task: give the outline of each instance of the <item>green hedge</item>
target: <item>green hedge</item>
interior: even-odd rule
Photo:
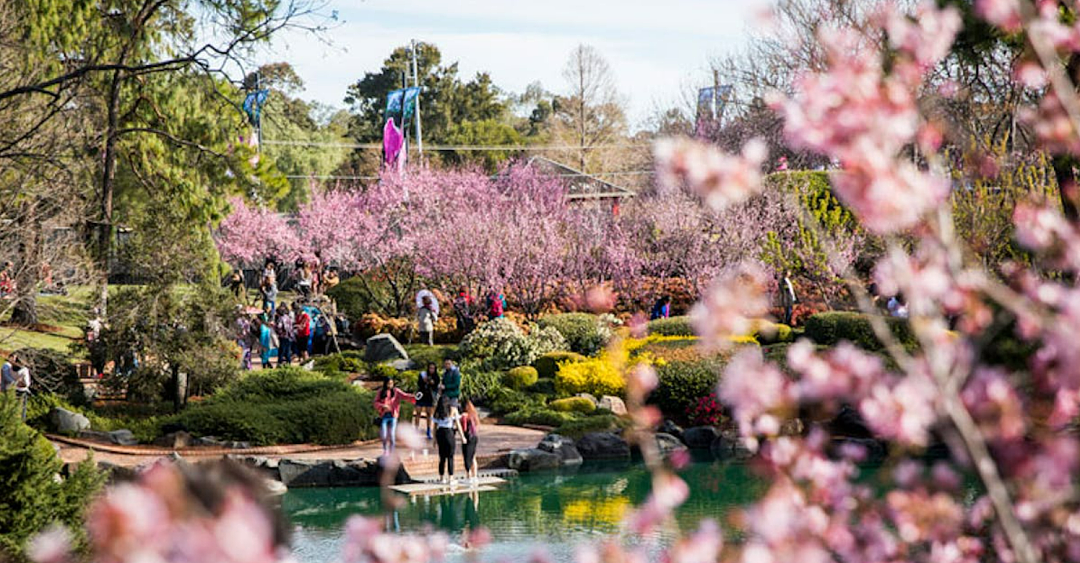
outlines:
[[[659,382],[656,389],[651,393],[648,402],[659,407],[664,416],[681,423],[686,423],[689,411],[697,402],[699,398],[715,393],[723,363],[716,359],[696,361],[673,361],[657,369]]]
[[[783,343],[789,343],[794,341],[794,331],[790,326],[780,323],[776,323],[761,319],[757,319],[753,321],[753,326],[751,335],[762,345],[769,345]]]
[[[364,289],[366,280],[367,287],[377,295],[386,296],[386,286],[384,282],[380,282],[369,279],[365,280],[358,276],[354,276],[344,280],[336,286],[327,291],[327,295],[335,301],[339,312],[344,314],[350,319],[358,319],[366,313],[375,312],[384,312],[379,302],[372,300],[370,292]]]
[[[569,422],[576,421],[581,415],[574,413],[557,411],[545,408],[531,408],[514,412],[507,415],[504,420],[508,424],[520,426],[520,425],[531,424],[555,427],[557,428]]]
[[[849,341],[859,347],[871,351],[880,350],[883,346],[873,332],[869,316],[860,313],[835,311],[816,314],[807,319],[805,326],[805,335],[819,345],[832,346],[844,340]],[[918,345],[907,319],[883,317],[895,338],[906,348],[911,349]]]
[[[468,398],[477,403],[484,404],[490,404],[498,390],[503,389],[503,383],[504,373],[499,371],[481,371],[468,365],[461,366],[462,376],[461,394],[463,398]]]
[[[532,364],[537,370],[539,379],[553,379],[558,371],[560,363],[571,361],[576,362],[586,360],[585,356],[574,352],[562,351],[558,351],[545,354],[536,359]]]
[[[676,316],[664,319],[658,319],[650,321],[647,326],[649,334],[654,334],[666,336],[695,336],[695,331],[691,325],[689,316]]]
[[[595,414],[592,416],[587,416],[568,421],[559,426],[556,432],[561,435],[576,439],[588,433],[617,430],[629,424],[613,414]]]
[[[606,344],[611,335],[611,331],[602,325],[598,316],[593,314],[581,312],[548,315],[543,317],[537,322],[541,328],[554,328],[564,337],[571,351],[588,356],[596,355]]]
[[[441,373],[443,367],[443,363],[445,359],[449,359],[457,361],[459,356],[457,346],[451,345],[438,345],[432,346],[412,344],[404,346],[410,358],[414,363],[419,371],[425,369],[428,363],[434,363]]]
[[[321,372],[329,376],[336,377],[344,377],[352,373],[362,373],[366,371],[366,364],[363,358],[363,352],[350,350],[336,354],[321,356],[317,356],[314,360],[314,370]]]
[[[548,405],[550,409],[561,412],[575,412],[588,414],[596,410],[596,405],[589,399],[582,397],[569,397],[553,401]]]
[[[513,389],[520,390],[530,387],[536,383],[538,379],[538,372],[536,368],[529,366],[519,366],[508,371],[504,378],[505,385]]]
[[[531,394],[503,387],[492,390],[489,400],[489,407],[493,414],[500,415],[504,415],[525,410],[533,410],[543,407],[545,400],[543,396]]]
[[[297,368],[281,368],[273,370],[251,372],[204,402],[192,405],[171,421],[199,435],[211,435],[224,439],[250,442],[255,445],[298,443],[341,444],[374,437],[377,432],[372,423],[375,416],[372,393],[343,382]]]

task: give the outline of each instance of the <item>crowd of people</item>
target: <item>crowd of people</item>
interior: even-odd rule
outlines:
[[[242,271],[234,270],[229,280],[229,288],[239,301],[236,325],[236,340],[242,351],[241,365],[244,370],[253,369],[254,357],[258,357],[262,368],[291,365],[296,361],[302,364],[316,354],[340,350],[336,335],[349,332],[348,320],[338,314],[332,300],[324,292],[340,283],[336,268],[327,267],[319,270],[319,260],[298,260],[294,272],[294,284],[298,297],[291,303],[279,303],[278,276],[279,265],[273,260],[267,259],[260,274],[259,293],[257,301],[249,301]],[[259,307],[252,306],[255,302],[259,303]]]
[[[461,398],[462,373],[452,360],[446,359],[441,377],[436,365],[430,362],[418,377],[416,394],[410,394],[397,387],[392,376],[385,379],[374,400],[384,455],[394,454],[396,446],[396,435],[401,403],[406,402],[414,404],[412,423],[419,431],[422,419],[426,419],[426,439],[435,441],[438,453],[440,482],[454,486],[454,460],[458,438],[460,437],[467,484],[476,485],[478,477],[478,466],[475,459],[479,438],[480,418],[474,404],[467,398]]]

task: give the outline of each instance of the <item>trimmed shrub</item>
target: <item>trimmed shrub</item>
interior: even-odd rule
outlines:
[[[314,359],[314,370],[321,372],[329,376],[342,377],[346,374],[364,372],[366,365],[363,359],[363,353],[351,350],[340,353],[323,356],[319,356]]]
[[[611,328],[596,315],[582,312],[548,315],[541,318],[537,324],[542,328],[552,328],[556,330],[564,337],[571,351],[588,356],[594,355],[600,352],[614,334]]]
[[[531,393],[538,394],[550,397],[553,397],[557,395],[554,379],[552,378],[540,378],[531,386],[527,389]]]
[[[505,417],[505,422],[512,425],[518,425],[531,424],[547,426],[558,428],[564,424],[577,420],[580,415],[574,413],[554,411],[550,409],[541,408],[539,409],[527,409],[511,413]]]
[[[250,373],[205,401],[191,406],[171,420],[194,433],[262,445],[296,443],[344,444],[376,436],[376,430],[371,423],[375,415],[372,393],[346,383],[296,368],[280,368]]]
[[[755,319],[752,323],[752,330],[750,335],[759,343],[763,345],[768,345],[782,343],[794,342],[794,334],[793,330],[790,326],[780,323],[774,323],[764,319]]]
[[[498,318],[481,324],[462,341],[459,349],[462,356],[479,360],[483,369],[492,370],[504,370],[519,366],[528,365],[545,353],[567,348],[565,340],[556,330],[549,328],[538,328],[527,335],[515,324],[507,318]]]
[[[439,345],[431,346],[414,344],[405,346],[410,359],[416,364],[418,370],[424,370],[428,363],[434,363],[439,370],[442,370],[444,359],[450,359],[456,361],[458,357],[457,347],[450,345]]]
[[[830,346],[846,340],[861,348],[872,351],[882,349],[882,345],[874,333],[868,316],[860,313],[835,311],[813,315],[807,320],[805,326],[805,335],[818,344]],[[894,337],[906,348],[911,349],[918,345],[907,319],[884,317]]]
[[[588,393],[598,397],[605,395],[621,395],[625,388],[625,379],[604,353],[599,358],[592,358],[577,362],[567,362],[559,364],[559,369],[555,377],[556,391],[562,395],[574,395],[578,393]]]
[[[539,379],[554,379],[561,363],[572,363],[586,360],[585,356],[574,352],[562,351],[554,351],[542,355],[535,360],[532,364],[537,370]]]
[[[0,393],[0,478],[3,484],[0,488],[0,552],[5,560],[20,561],[28,560],[25,551],[29,539],[53,524],[60,523],[75,534],[74,545],[80,548],[85,545],[83,521],[86,507],[104,483],[105,476],[96,469],[92,459],[80,464],[64,479],[57,478],[63,471],[63,463],[48,440],[35,430],[21,423],[20,418],[19,402],[14,393]]]
[[[699,398],[714,395],[722,363],[715,360],[703,360],[695,362],[676,361],[657,368],[659,381],[657,387],[649,396],[648,402],[657,406],[665,416],[681,423],[689,422],[688,415],[698,402]]]
[[[516,390],[522,390],[536,383],[538,379],[538,373],[536,369],[530,366],[520,366],[509,370],[504,378],[505,384],[509,387]]]
[[[656,334],[664,336],[696,336],[695,332],[690,322],[689,316],[676,316],[671,318],[653,320],[648,323],[647,328],[649,334]]]
[[[562,412],[575,412],[584,414],[588,414],[597,409],[591,400],[583,397],[569,397],[553,401],[548,405],[551,410]]]
[[[545,401],[543,397],[534,395],[530,395],[523,392],[501,387],[492,391],[490,397],[490,408],[493,413],[497,415],[502,415],[527,410],[535,410],[543,407]]]
[[[379,301],[386,302],[383,298],[387,292],[384,282],[379,282],[373,279],[366,279],[359,276],[355,276],[343,280],[336,286],[327,291],[327,295],[335,301],[339,311],[351,319],[355,320],[370,312],[380,310]]]
[[[588,433],[619,430],[626,424],[613,414],[604,414],[582,417],[567,422],[558,427],[557,432],[558,434],[572,438],[577,439]]]

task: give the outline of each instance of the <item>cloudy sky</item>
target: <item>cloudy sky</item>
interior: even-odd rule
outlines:
[[[294,65],[306,83],[305,98],[340,107],[347,86],[368,71],[376,71],[393,48],[414,39],[435,44],[442,50],[444,62],[458,61],[463,78],[487,70],[500,88],[518,92],[537,79],[551,92],[565,89],[561,72],[572,47],[582,42],[594,46],[609,60],[621,94],[628,100],[632,121],[643,120],[657,104],[674,104],[685,89],[709,83],[708,58],[737,48],[769,0],[463,0],[330,0],[328,10],[336,11],[339,21],[319,37],[300,32],[282,35],[261,58],[264,62],[286,60]]]

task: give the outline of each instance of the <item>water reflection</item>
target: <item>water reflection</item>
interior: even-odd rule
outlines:
[[[586,467],[576,472],[524,475],[492,492],[431,497],[413,496],[400,510],[383,514],[377,490],[360,488],[291,490],[282,498],[283,508],[295,527],[294,546],[298,558],[303,562],[332,561],[340,554],[341,531],[347,518],[355,514],[384,517],[388,529],[405,532],[436,528],[446,531],[455,542],[467,530],[483,525],[491,531],[494,543],[484,552],[483,560],[524,560],[536,546],[543,546],[558,560],[571,560],[570,544],[618,532],[621,519],[634,506],[643,502],[649,492],[650,476],[640,465]],[[765,484],[751,477],[746,466],[714,463],[696,463],[680,472],[690,487],[690,497],[676,515],[682,529],[692,528],[704,517],[722,521],[732,508],[748,503],[764,492]],[[642,539],[664,541],[670,533],[661,532],[655,537]]]

